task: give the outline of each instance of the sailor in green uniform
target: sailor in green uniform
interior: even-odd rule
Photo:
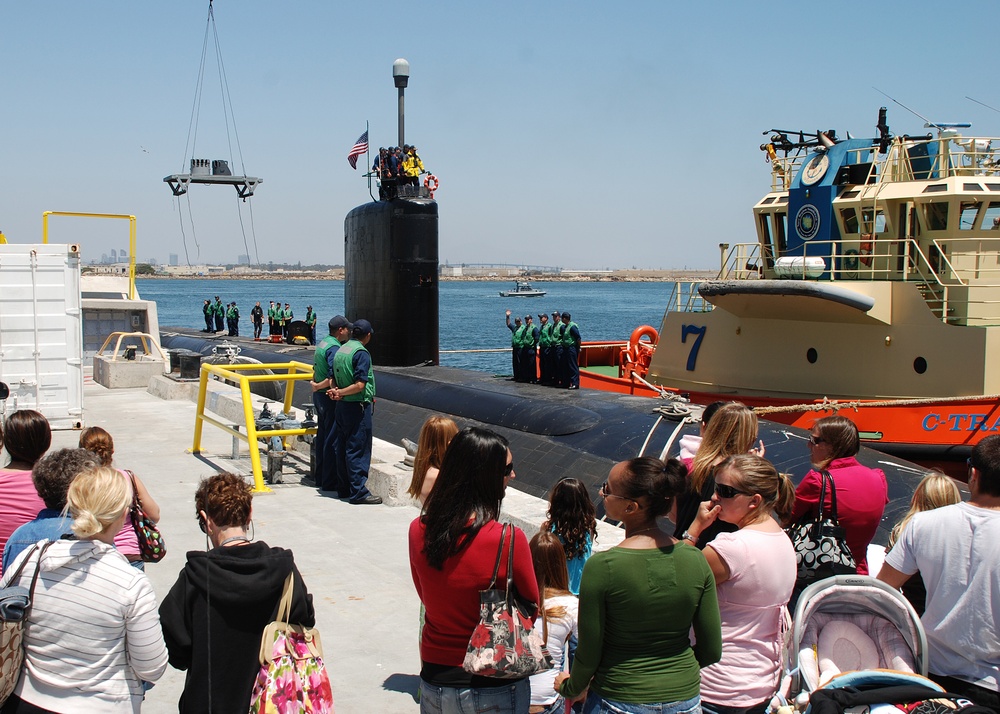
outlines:
[[[215,303],[213,306],[215,322],[215,332],[220,332],[224,329],[223,327],[226,310],[225,306],[223,305],[219,296],[215,296]]]
[[[536,356],[539,337],[539,331],[533,324],[533,316],[529,314],[525,316],[521,342],[521,367],[522,371],[521,381],[534,384],[538,382],[538,372]]]
[[[209,333],[213,331],[214,317],[214,309],[210,300],[206,299],[204,302],[203,310],[203,314],[206,326],[204,331]]]
[[[554,355],[553,342],[553,327],[545,313],[538,314],[540,320],[538,350],[539,354],[540,383],[544,385],[551,385],[554,381],[554,374],[553,359]]]
[[[310,330],[310,343],[314,345],[316,344],[316,327],[317,317],[311,305],[307,306],[307,311],[305,321]]]
[[[288,302],[286,302],[282,311],[281,317],[282,321],[282,334],[285,340],[288,341],[288,329],[293,319],[293,312]]]
[[[556,311],[552,313],[552,361],[553,366],[552,379],[552,386],[562,387],[566,385],[562,381],[563,376],[562,373],[563,351],[562,338],[564,326],[561,321],[560,312]]]
[[[316,411],[317,421],[314,480],[318,488],[325,491],[335,491],[342,479],[337,465],[342,461],[335,452],[334,436],[336,403],[328,396],[327,391],[335,385],[330,375],[328,360],[330,353],[335,351],[350,338],[352,324],[343,316],[339,315],[330,319],[328,324],[329,335],[321,340],[314,354],[314,371],[311,383],[313,403]]]
[[[564,386],[569,389],[579,389],[579,350],[581,343],[581,336],[577,324],[571,321],[571,314],[564,311],[561,316],[562,322],[562,330],[561,334],[563,375],[562,380]]]
[[[506,310],[506,326],[511,332],[512,376],[514,381],[520,381],[521,366],[521,340],[523,329],[521,318],[517,315],[512,325],[510,317],[512,311]]]
[[[351,339],[332,354],[328,351],[328,361],[336,387],[330,390],[329,394],[338,404],[336,410],[336,448],[343,451],[346,468],[346,478],[338,487],[339,494],[342,498],[346,496],[351,504],[374,505],[382,503],[382,499],[370,493],[366,486],[371,461],[372,443],[372,421],[373,405],[376,393],[371,357],[366,348],[373,335],[372,325],[366,320],[360,319],[354,322]]]

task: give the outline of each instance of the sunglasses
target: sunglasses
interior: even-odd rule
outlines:
[[[620,498],[620,499],[634,501],[634,499],[613,494],[608,491],[608,481],[603,482],[599,489],[599,495],[605,498],[611,497]]]
[[[808,441],[810,444],[815,446],[826,442],[824,439],[811,435],[808,437]]]
[[[752,495],[747,492],[739,490],[729,485],[716,483],[714,490],[715,494],[724,499],[730,499],[738,495]]]
[[[505,466],[504,475],[505,477],[509,477],[514,471],[514,463],[513,461]]]

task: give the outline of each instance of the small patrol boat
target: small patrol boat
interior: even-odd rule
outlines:
[[[528,281],[516,281],[514,289],[509,291],[500,291],[499,295],[502,297],[540,297],[546,295],[546,291],[533,288]]]
[[[631,394],[683,396],[696,403],[741,399],[768,419],[807,428],[819,417],[839,412],[856,422],[867,445],[911,458],[963,460],[982,437],[1000,431],[1000,245],[1000,138],[965,135],[970,125],[927,122],[925,135],[891,135],[883,106],[874,138],[838,138],[835,132],[766,131],[770,139],[760,147],[770,165],[770,189],[753,208],[757,241],[722,246],[722,264],[716,280],[675,285],[659,330],[646,325],[636,329],[628,342],[585,343],[581,352],[581,386]]]

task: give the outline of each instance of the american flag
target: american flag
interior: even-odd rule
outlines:
[[[358,138],[348,155],[348,161],[352,168],[356,170],[358,156],[365,154],[368,150],[368,132],[367,130]]]

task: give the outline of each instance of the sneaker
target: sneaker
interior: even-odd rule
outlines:
[[[383,500],[381,498],[371,494],[362,499],[350,502],[351,504],[356,505],[378,505],[383,503]]]

